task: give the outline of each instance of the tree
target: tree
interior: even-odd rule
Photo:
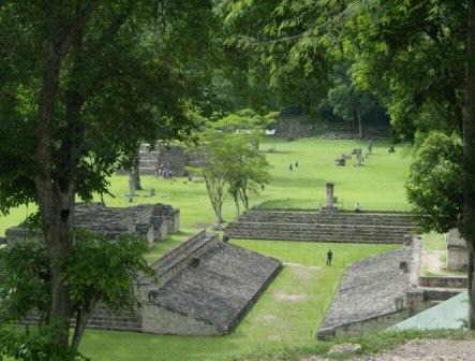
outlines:
[[[247,48],[264,47],[262,53],[263,61],[270,63],[273,76],[277,76],[290,67],[298,65],[318,76],[318,66],[323,74],[328,74],[329,65],[342,54],[351,62],[352,81],[360,88],[377,95],[380,101],[388,110],[393,128],[400,138],[412,140],[419,134],[427,134],[434,129],[450,134],[455,131],[461,135],[463,140],[463,210],[461,230],[468,244],[470,263],[468,274],[470,301],[470,327],[475,329],[475,186],[473,180],[475,176],[475,45],[475,18],[474,0],[463,0],[405,1],[391,0],[290,2],[283,0],[255,3],[243,0],[223,5],[226,23],[236,31],[235,43]],[[321,84],[325,85],[325,75],[321,75]],[[252,24],[252,19],[260,19]]]
[[[419,217],[419,222],[427,232],[433,230],[444,233],[453,228],[460,226],[459,222],[462,212],[463,196],[462,192],[463,186],[463,170],[461,166],[463,153],[461,138],[455,134],[448,136],[440,132],[432,132],[424,141],[417,151],[415,159],[411,166],[410,175],[407,183],[408,199],[414,205],[416,213]]]
[[[94,192],[107,192],[107,178],[142,139],[156,139],[161,129],[169,129],[174,135],[185,134],[193,125],[186,115],[187,99],[191,96],[185,74],[187,60],[165,55],[170,48],[187,49],[192,56],[205,45],[211,6],[209,1],[159,2],[149,0],[117,1],[76,0],[65,3],[56,1],[16,2],[2,4],[0,8],[1,56],[0,99],[0,208],[5,212],[12,207],[30,202],[38,203],[45,241],[50,275],[49,324],[55,325],[51,343],[65,350],[69,344],[69,324],[72,308],[70,290],[63,276],[65,269],[62,261],[72,255],[73,247],[71,230],[75,196],[90,200]],[[189,76],[198,79],[194,72]]]
[[[230,135],[227,137],[225,151],[220,154],[226,165],[226,172],[225,179],[228,186],[228,192],[232,197],[239,217],[241,205],[247,210],[249,209],[249,192],[258,193],[269,181],[270,176],[268,171],[269,165],[264,156],[255,145],[257,142],[254,137],[239,135]]]
[[[129,310],[136,307],[137,301],[134,294],[133,285],[140,275],[153,273],[142,255],[148,250],[146,242],[130,237],[124,237],[114,240],[109,239],[83,231],[75,231],[75,243],[69,259],[63,261],[65,270],[63,277],[68,284],[71,301],[72,317],[75,321],[71,350],[72,356],[76,354],[89,319],[98,303],[103,304],[113,311]],[[48,324],[51,317],[49,306],[51,299],[49,288],[51,280],[47,250],[42,240],[33,240],[14,244],[0,250],[0,264],[4,274],[0,282],[0,321],[20,321],[35,312],[40,320],[37,333],[50,332]],[[12,345],[13,354],[20,346]]]
[[[201,145],[202,151],[206,156],[206,162],[200,170],[205,180],[209,198],[216,216],[218,224],[223,223],[222,208],[226,194],[227,193],[232,196],[238,214],[240,213],[241,205],[247,210],[249,207],[249,193],[252,192],[258,193],[264,185],[268,183],[270,176],[268,172],[269,165],[264,156],[255,145],[257,141],[254,134],[246,134],[226,133],[211,130],[204,133]]]
[[[361,140],[364,136],[365,130],[365,125],[373,118],[377,117],[381,119],[385,119],[384,109],[379,105],[377,100],[369,91],[361,90],[352,82],[350,69],[348,67],[336,66],[332,78],[332,85],[328,93],[327,102],[332,108],[333,113],[346,121],[350,121],[354,132]]]
[[[465,69],[466,69],[465,80],[465,99],[463,117],[463,124],[464,180],[463,193],[464,197],[462,233],[467,242],[469,252],[468,285],[470,303],[469,322],[471,329],[475,329],[475,187],[474,183],[475,177],[475,0],[470,0],[468,8],[468,20],[467,43]]]

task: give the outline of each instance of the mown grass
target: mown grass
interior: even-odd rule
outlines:
[[[322,320],[345,268],[354,262],[389,249],[391,246],[324,244],[238,240],[234,243],[277,258],[288,264],[233,333],[223,337],[193,337],[159,336],[133,333],[90,331],[86,333],[82,350],[88,356],[101,361],[224,360],[245,355],[278,354],[288,349],[326,348],[315,341],[314,334]],[[261,194],[252,198],[252,204],[268,207],[303,208],[317,208],[323,203],[325,192],[324,186],[327,181],[335,183],[336,195],[340,201],[340,207],[351,209],[357,201],[364,209],[405,210],[410,208],[405,196],[404,184],[411,158],[409,148],[399,147],[394,155],[387,152],[388,144],[376,142],[372,154],[363,167],[354,167],[352,161],[345,167],[336,167],[333,161],[343,153],[349,153],[355,147],[366,147],[367,142],[329,140],[313,138],[290,142],[276,139],[268,139],[261,143],[271,165],[272,181]],[[203,182],[197,179],[192,182],[182,179],[165,180],[149,176],[141,177],[145,190],[139,193],[132,203],[127,202],[128,185],[126,176],[115,176],[110,179],[112,196],[104,199],[109,206],[125,206],[132,204],[163,202],[181,209],[181,232],[158,244],[147,255],[148,261],[153,261],[166,251],[197,231],[214,223],[214,218]],[[19,223],[35,209],[23,207],[12,211],[10,215],[0,218],[0,235],[8,227]],[[324,267],[324,256],[330,246],[335,254],[335,264],[331,267]],[[228,198],[224,206],[225,219],[230,220],[236,216],[232,202]],[[300,167],[290,172],[289,164],[297,161]],[[155,195],[150,197],[151,189],[155,189]]]
[[[394,155],[387,152],[388,144],[383,142],[374,144],[373,152],[362,167],[354,167],[354,160],[350,160],[346,167],[336,167],[333,161],[343,153],[350,153],[353,148],[365,148],[368,142],[349,140],[332,140],[316,138],[309,138],[290,142],[280,139],[267,138],[263,141],[261,146],[271,165],[271,182],[261,194],[252,196],[251,204],[276,208],[317,208],[323,204],[325,196],[325,182],[335,182],[335,191],[340,203],[340,207],[352,209],[357,201],[365,209],[398,210],[409,210],[410,206],[406,199],[404,186],[411,158],[410,148],[406,146],[397,147]],[[142,182],[145,190],[139,193],[132,204],[161,202],[170,204],[181,209],[183,237],[214,222],[214,217],[208,200],[204,183],[199,179],[189,182],[182,178],[167,180],[150,176],[142,176]],[[119,175],[110,178],[110,192],[114,195],[105,197],[106,203],[111,206],[126,206],[130,204],[126,195],[128,191],[128,177]],[[36,210],[35,206],[15,208],[8,216],[0,216],[0,236],[10,226],[18,224],[28,215]],[[224,206],[225,219],[229,220],[235,217],[235,211],[231,200],[227,199]],[[299,161],[299,167],[290,172],[289,164]],[[150,196],[150,189],[155,189],[155,196]]]

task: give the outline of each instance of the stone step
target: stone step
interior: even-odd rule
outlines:
[[[366,228],[371,228],[404,229],[413,229],[412,225],[404,225],[382,224],[369,224],[347,223],[323,223],[319,222],[311,223],[306,223],[284,222],[281,221],[277,222],[252,222],[247,221],[243,222],[233,222],[229,223],[228,227],[237,226],[241,227],[246,225],[253,226],[268,226],[270,227],[278,225],[279,226],[285,226],[302,227],[306,228],[311,227],[323,227],[338,228],[336,227],[345,228],[353,227]]]
[[[247,233],[243,232],[227,233],[225,234],[230,238],[259,239],[298,241],[308,241],[354,243],[382,243],[401,244],[405,242],[404,237],[383,236],[353,235],[324,234],[294,233],[286,233],[282,232],[278,233],[263,233],[251,232]]]
[[[425,302],[426,301],[444,301],[449,299],[465,291],[463,289],[455,288],[437,288],[421,287],[420,289],[422,290]]]
[[[288,227],[290,228],[278,227],[271,228],[255,227],[232,227],[225,230],[225,234],[246,233],[271,233],[280,234],[284,233],[295,234],[317,234],[321,235],[325,234],[334,235],[357,235],[358,237],[365,236],[404,237],[405,235],[412,234],[411,230],[407,230],[401,229],[397,230],[379,229],[349,229],[327,228],[296,228]]]
[[[412,226],[416,226],[416,222],[414,221],[403,219],[394,219],[390,218],[386,219],[382,218],[371,218],[367,217],[363,218],[355,217],[342,217],[338,218],[334,217],[329,217],[307,216],[305,217],[295,216],[261,217],[249,215],[240,217],[238,221],[241,222],[282,222],[305,223],[321,223],[340,224],[345,223],[360,224],[358,223],[367,224],[396,224]]]

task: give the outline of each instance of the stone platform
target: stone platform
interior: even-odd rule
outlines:
[[[413,234],[419,233],[414,216],[410,213],[384,212],[371,211],[357,212],[344,211],[326,212],[314,210],[253,209],[245,213],[235,221],[230,223],[225,230],[225,235],[229,238],[260,239],[296,241],[355,243],[402,244]]]

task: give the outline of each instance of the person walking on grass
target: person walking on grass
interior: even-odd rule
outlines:
[[[332,264],[333,257],[333,253],[331,249],[330,250],[329,249],[327,253],[326,264],[327,266],[331,266]]]

